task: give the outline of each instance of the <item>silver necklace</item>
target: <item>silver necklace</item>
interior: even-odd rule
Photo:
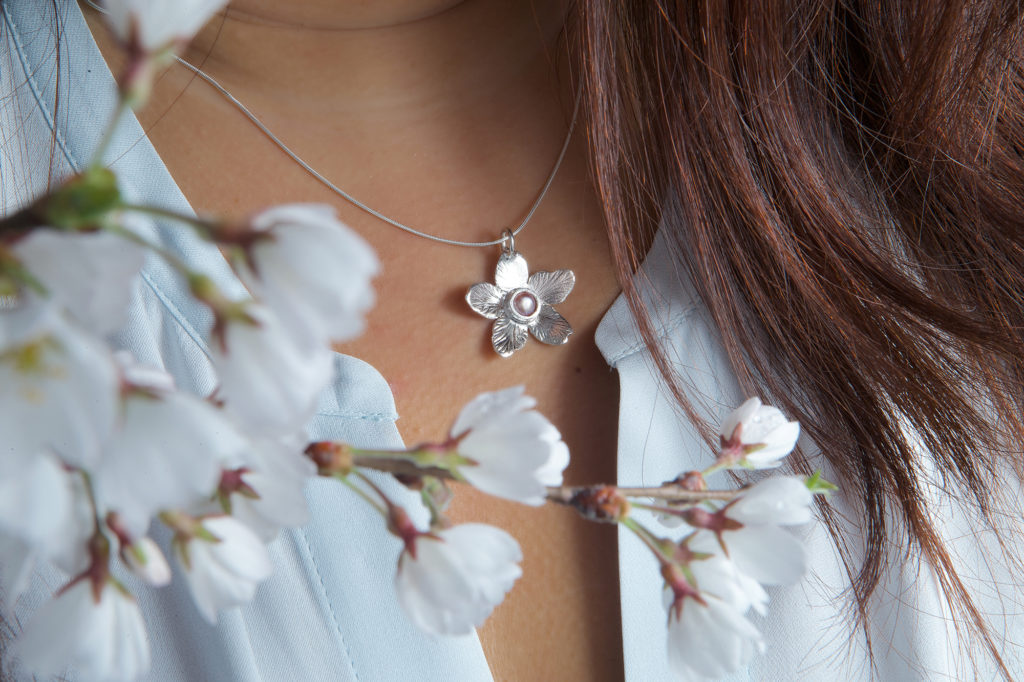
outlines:
[[[555,164],[522,221],[515,229],[504,229],[501,237],[490,241],[478,242],[459,241],[429,234],[394,220],[356,198],[336,185],[312,167],[277,136],[247,107],[210,75],[176,55],[176,60],[210,85],[229,101],[276,146],[314,178],[344,200],[384,222],[414,235],[437,242],[462,247],[501,247],[493,284],[485,282],[473,285],[466,294],[466,299],[471,308],[485,318],[495,320],[492,329],[492,347],[502,357],[509,357],[524,346],[529,334],[545,344],[558,345],[566,343],[573,330],[569,324],[554,308],[552,304],[561,303],[571,291],[575,283],[575,276],[572,270],[539,271],[529,275],[526,259],[515,250],[515,238],[529,223],[552,184],[568,149],[576,124],[581,101],[582,89],[577,90],[571,122]],[[108,12],[91,0],[86,3],[104,15]]]
[[[356,207],[386,223],[414,235],[437,242],[462,247],[501,247],[493,284],[485,282],[473,285],[466,295],[467,302],[475,312],[494,321],[492,328],[492,347],[502,357],[508,357],[525,346],[529,333],[544,344],[563,345],[573,332],[571,325],[554,309],[553,304],[560,303],[569,295],[575,283],[575,276],[572,270],[539,271],[529,275],[526,259],[515,250],[515,238],[529,223],[552,184],[568,149],[578,117],[582,90],[577,90],[572,118],[556,162],[525,216],[516,228],[504,230],[501,237],[490,241],[476,242],[460,241],[429,234],[394,220],[356,198],[336,185],[311,166],[280,139],[247,107],[211,76],[180,57],[176,57],[178,62],[209,84],[230,102],[276,146],[314,178],[334,193]]]

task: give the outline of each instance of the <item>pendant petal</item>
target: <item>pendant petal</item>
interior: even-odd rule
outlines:
[[[528,268],[526,259],[516,252],[509,254],[503,253],[499,259],[496,269],[495,280],[498,287],[504,291],[526,286],[528,279]]]
[[[530,326],[530,330],[536,339],[544,343],[554,345],[560,345],[566,343],[573,330],[570,324],[551,306],[546,303],[542,305],[538,316]]]
[[[472,309],[481,315],[489,319],[497,319],[501,310],[501,301],[504,293],[495,285],[488,283],[479,283],[472,286],[466,296],[466,300]]]
[[[492,344],[495,351],[502,357],[509,357],[524,346],[528,336],[526,327],[506,317],[499,317],[494,324],[492,330]]]
[[[561,269],[551,272],[539,271],[529,276],[528,285],[544,303],[555,304],[563,302],[575,285],[575,276],[572,270]]]

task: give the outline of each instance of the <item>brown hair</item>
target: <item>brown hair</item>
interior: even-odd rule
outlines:
[[[1021,472],[1024,331],[1024,70],[1019,3],[994,1],[706,0],[631,2],[588,0],[578,6],[595,181],[623,289],[659,367],[688,418],[699,421],[680,378],[658,346],[632,276],[658,222],[664,225],[680,266],[706,304],[745,392],[764,395],[799,420],[840,477],[845,493],[861,512],[862,539],[841,536],[834,510],[825,509],[826,520],[843,553],[854,589],[857,622],[865,627],[868,602],[888,562],[913,552],[929,563],[955,612],[963,640],[980,641],[1004,676],[1011,677],[988,628],[951,560],[925,502],[925,463],[915,440],[930,452],[938,478],[951,495],[963,491],[990,531],[997,531],[999,474]],[[807,456],[797,457],[797,468],[809,469]]]

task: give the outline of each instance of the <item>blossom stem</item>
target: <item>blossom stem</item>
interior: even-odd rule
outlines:
[[[386,507],[380,502],[374,499],[364,490],[359,487],[346,476],[336,478],[339,480],[376,510],[387,520],[388,514]],[[376,493],[382,497],[386,497],[381,490],[366,477],[358,472],[353,472],[365,482],[373,488]]]
[[[639,502],[631,502],[633,507],[653,512],[675,516],[679,514],[681,510],[676,507],[665,505],[650,504]]]
[[[659,539],[644,526],[635,519],[626,517],[619,522],[635,534],[656,556],[663,564],[670,560],[660,542]]]
[[[188,277],[194,274],[184,261],[175,254],[167,249],[157,244],[151,242],[140,235],[129,230],[118,224],[113,224],[104,227],[104,230],[151,251],[164,260],[183,275]]]
[[[91,509],[94,523],[94,527],[95,533],[100,534],[103,523],[99,516],[99,510],[92,484],[92,480],[90,474],[84,470],[79,471],[82,478],[87,499]]]
[[[153,217],[162,218],[189,225],[194,229],[200,237],[212,241],[212,235],[216,229],[212,223],[197,216],[184,214],[179,212],[154,206],[128,203],[121,203],[119,207],[124,210],[145,214]]]
[[[720,460],[701,472],[702,477],[707,477],[717,472],[728,468],[729,462]]]
[[[122,96],[119,101],[118,106],[93,154],[90,166],[100,166],[102,163],[102,159],[113,140],[115,133],[124,114],[130,107],[126,98]]]

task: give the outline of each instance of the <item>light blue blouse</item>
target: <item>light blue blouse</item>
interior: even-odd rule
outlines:
[[[392,585],[399,544],[384,531],[378,518],[337,484],[314,480],[308,491],[312,519],[304,528],[284,533],[271,547],[276,570],[247,607],[222,613],[215,628],[201,619],[180,579],[162,590],[140,590],[153,650],[152,680],[343,680],[357,682],[420,680],[478,681],[492,679],[477,637],[433,638],[418,631],[399,610]],[[45,186],[54,142],[53,169],[58,175],[84,167],[115,104],[115,83],[75,2],[59,0],[61,26],[59,58],[49,1],[7,0],[2,3],[0,61],[0,187],[5,212],[17,207]],[[733,680],[810,680],[867,679],[870,675],[863,635],[854,632],[843,590],[848,586],[833,542],[818,524],[798,530],[810,546],[810,576],[795,587],[772,589],[768,616],[754,620],[766,635],[768,651]],[[621,379],[617,478],[624,485],[652,485],[708,463],[711,456],[692,425],[677,412],[642,342],[622,296],[604,316],[595,343]],[[916,561],[888,568],[871,620],[878,680],[966,679],[966,653],[958,650],[932,575]],[[691,399],[714,424],[743,399],[714,330],[692,290],[677,275],[659,238],[643,266],[643,285],[661,337],[689,383]],[[183,388],[206,394],[215,384],[206,349],[211,320],[206,309],[193,302],[174,273],[157,259],[150,259],[134,292],[129,323],[117,341],[143,361],[167,368]],[[336,355],[336,380],[324,395],[310,428],[312,438],[341,440],[368,447],[400,447],[394,402],[388,384],[373,367],[355,358]],[[666,666],[664,610],[656,565],[642,545],[625,532],[620,537],[620,571],[626,680],[641,682],[672,679]],[[1005,649],[1012,669],[1023,670],[1019,643],[1024,641],[1019,592],[1001,568],[977,569],[985,549],[970,531],[971,519],[947,503],[936,507],[948,535],[962,551],[960,562],[983,585],[983,607],[1006,635]],[[174,209],[191,210],[134,117],[127,117],[107,154],[130,197]],[[176,227],[157,225],[152,237],[230,291],[242,290],[217,250]],[[15,613],[22,623],[63,580],[54,572],[40,571]]]

